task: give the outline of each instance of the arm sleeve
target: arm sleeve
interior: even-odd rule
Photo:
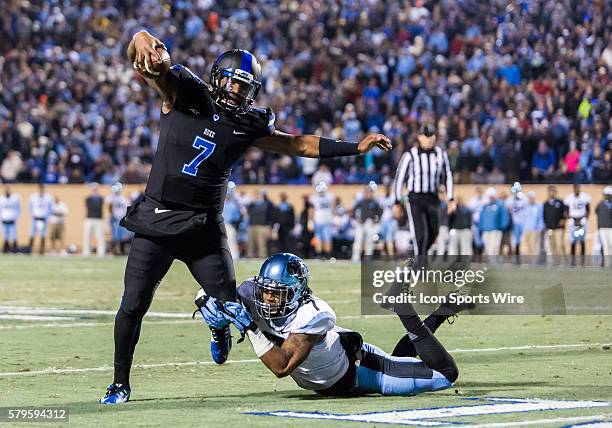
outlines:
[[[447,199],[451,201],[454,200],[454,187],[452,171],[450,167],[450,163],[446,151],[443,151],[443,159],[445,171],[446,183],[446,187]]]
[[[395,201],[400,201],[402,197],[402,193],[406,176],[407,170],[411,160],[412,159],[410,154],[407,150],[402,156],[399,163],[396,176],[393,185],[393,189],[394,193]]]

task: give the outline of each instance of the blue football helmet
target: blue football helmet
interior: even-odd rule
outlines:
[[[261,68],[260,64],[253,54],[245,50],[234,49],[225,52],[218,56],[212,66],[210,83],[213,89],[214,100],[217,105],[226,111],[230,113],[238,114],[246,112],[253,103],[261,87]],[[237,92],[233,87],[237,84]]]
[[[277,253],[268,258],[262,265],[258,276],[253,278],[255,285],[255,303],[258,314],[265,319],[275,319],[287,317],[296,311],[299,307],[310,295],[308,284],[310,275],[309,271],[302,259],[292,253]]]

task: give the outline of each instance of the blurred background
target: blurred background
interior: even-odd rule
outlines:
[[[571,184],[580,183],[592,202],[584,233],[589,253],[602,252],[596,208],[603,199],[604,185],[612,183],[612,34],[612,5],[604,0],[430,1],[413,0],[247,1],[178,0],[174,1],[4,1],[0,25],[0,163],[3,252],[31,252],[121,254],[127,251],[130,234],[116,224],[129,204],[142,192],[158,142],[160,101],[127,62],[125,49],[134,32],[144,27],[164,41],[175,63],[183,63],[207,81],[213,59],[222,51],[236,47],[251,50],[263,65],[263,86],[257,102],[275,110],[277,128],[288,133],[312,133],[355,141],[368,132],[384,132],[396,146],[389,154],[378,150],[358,158],[306,159],[249,151],[234,168],[225,216],[230,234],[234,234],[234,257],[261,257],[278,248],[295,251],[306,257],[349,258],[373,252],[391,256],[410,251],[410,235],[403,206],[394,204],[388,193],[401,154],[416,142],[416,131],[423,120],[435,121],[439,144],[446,148],[469,224],[441,216],[442,237],[434,252],[448,254],[456,230],[470,230],[473,251],[485,251],[479,239],[480,211],[489,200],[484,194],[489,185],[498,189],[496,199],[504,200],[511,195],[510,185],[518,180],[535,195],[533,204],[546,203],[549,183],[559,184],[556,195],[562,200],[573,192]],[[537,253],[550,253],[547,237],[550,230],[543,218],[534,231],[538,233]],[[379,208],[360,201],[372,197]],[[566,244],[574,238],[563,232]]]

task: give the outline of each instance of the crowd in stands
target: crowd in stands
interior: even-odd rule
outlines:
[[[234,169],[232,179],[237,183],[309,183],[315,174],[330,174],[334,183],[380,183],[393,175],[402,152],[414,142],[420,120],[436,121],[439,143],[447,147],[457,182],[481,184],[520,181],[552,181],[609,182],[612,178],[612,31],[612,4],[605,0],[518,0],[514,1],[438,0],[281,0],[169,0],[27,1],[7,0],[0,18],[0,177],[6,182],[83,183],[144,183],[159,139],[160,100],[133,71],[125,56],[126,45],[136,31],[145,27],[164,41],[173,58],[207,79],[212,62],[219,53],[235,47],[251,50],[262,63],[264,81],[257,104],[270,106],[276,112],[277,128],[290,133],[313,133],[354,141],[369,131],[383,131],[396,144],[392,153],[374,152],[355,161],[347,158],[322,162],[249,151]]]

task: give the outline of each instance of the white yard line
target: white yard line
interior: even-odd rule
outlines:
[[[591,421],[595,423],[605,421],[612,417],[612,414],[602,414],[598,415],[570,417],[566,417],[521,421],[505,422],[471,425],[472,428],[500,428],[522,426],[552,424],[557,424],[561,423],[566,424],[583,422],[587,422]]]
[[[0,320],[10,320],[33,321],[69,321],[76,320],[79,319],[75,317],[55,316],[28,315],[10,314],[4,314],[0,313]]]
[[[14,330],[46,328],[62,328],[85,327],[90,327],[113,326],[115,322],[69,322],[65,323],[56,323],[34,324],[0,325],[0,330]],[[184,320],[158,321],[148,320],[145,325],[161,325],[184,324],[194,323],[194,320]],[[49,320],[59,320],[58,317],[53,317]]]
[[[110,315],[114,316],[117,312],[117,310],[104,310],[82,309],[49,308],[12,306],[0,306],[0,314],[42,315]],[[155,311],[146,313],[148,317],[183,319],[190,318],[190,314],[178,312],[153,312]]]
[[[489,352],[511,350],[530,350],[549,349],[572,348],[581,348],[595,346],[608,346],[612,344],[592,343],[588,344],[583,344],[540,345],[531,345],[512,347],[489,348],[477,349],[467,349],[449,350],[449,353],[474,352],[474,353],[483,352]],[[79,373],[88,372],[109,371],[113,368],[109,366],[99,366],[101,367],[81,368],[49,368],[24,372],[0,372],[0,377],[29,376],[35,375],[50,374]],[[174,362],[139,365],[135,365],[135,367],[145,369],[178,366],[205,365],[215,365],[210,361],[191,361],[187,362]],[[244,360],[228,361],[234,364],[238,364],[251,363],[259,361],[258,359],[248,359]]]

